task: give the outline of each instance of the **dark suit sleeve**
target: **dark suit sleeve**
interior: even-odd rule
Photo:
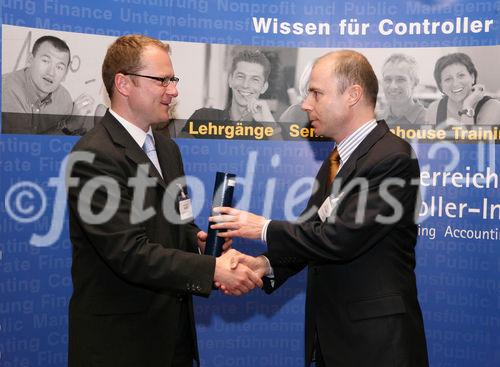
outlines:
[[[307,264],[304,262],[298,262],[300,263],[285,265],[287,266],[273,266],[274,278],[263,277],[263,284],[264,282],[263,290],[268,294],[272,293],[284,284],[287,279],[295,275],[299,272],[304,269]]]
[[[263,288],[266,293],[269,294],[275,291],[291,277],[303,270],[308,264],[307,262],[296,257],[283,259],[283,258],[276,260],[270,257],[269,253],[262,254],[267,257],[270,262],[274,274],[273,278],[264,277],[263,280],[264,285]],[[313,190],[313,194],[310,198],[305,208],[299,217],[310,217],[309,213],[314,201],[314,193],[318,190],[319,186],[316,185]]]
[[[410,183],[412,179],[418,178],[419,173],[417,161],[413,159],[406,153],[394,153],[375,163],[359,170],[358,175],[365,182],[366,186],[346,192],[339,205],[337,213],[323,223],[318,219],[306,223],[296,224],[284,221],[272,221],[268,227],[267,236],[268,249],[271,262],[278,265],[284,265],[294,263],[298,260],[320,262],[348,262],[362,254],[381,241],[397,224],[402,225],[415,226],[413,218],[418,186]],[[387,191],[401,206],[398,210],[399,216],[397,221],[387,224],[380,223],[379,215],[388,216],[393,215],[395,211],[394,204],[380,193],[386,179],[395,179],[405,184],[402,187],[394,184],[388,187]],[[356,214],[365,208],[361,221],[356,222]],[[358,206],[358,200],[366,194],[366,203]]]
[[[176,249],[176,245],[155,243],[147,235],[146,223],[131,223],[132,199],[132,190],[127,184],[125,161],[112,158],[103,154],[97,154],[92,163],[80,161],[74,165],[71,176],[79,179],[76,187],[70,187],[68,192],[71,215],[77,215],[77,223],[86,239],[85,243],[90,243],[102,259],[117,276],[131,283],[158,290],[171,290],[203,295],[208,295],[211,291],[215,265],[214,257],[195,254]],[[102,223],[92,224],[82,215],[81,208],[78,208],[78,199],[83,204],[90,205],[94,214],[103,212],[110,203],[115,202],[117,206],[115,213]],[[119,190],[107,190],[101,185],[105,182],[115,182]],[[90,195],[83,190],[85,185],[95,187],[94,193]],[[74,248],[75,256],[78,256],[78,248]],[[72,237],[74,243],[82,242]]]

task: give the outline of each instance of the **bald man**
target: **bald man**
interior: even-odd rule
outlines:
[[[317,175],[311,198],[299,221],[272,220],[233,208],[219,208],[220,216],[211,217],[210,221],[221,221],[213,227],[229,229],[220,236],[260,239],[267,243],[268,253],[252,259],[238,255],[233,263],[246,264],[264,276],[266,292],[272,293],[289,278],[308,266],[305,338],[305,366],[315,361],[317,366],[351,367],[396,366],[428,367],[426,343],[422,316],[418,301],[414,269],[417,228],[414,218],[416,209],[419,177],[419,166],[410,145],[390,132],[385,121],[376,121],[374,111],[378,90],[378,82],[371,66],[364,56],[354,51],[345,50],[327,54],[316,61],[312,70],[307,97],[302,104],[316,133],[333,139],[336,145],[330,157],[325,160]]]

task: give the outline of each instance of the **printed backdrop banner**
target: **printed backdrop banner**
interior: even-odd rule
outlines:
[[[379,79],[380,89],[377,101],[377,117],[386,119],[393,132],[411,143],[419,159],[421,171],[420,187],[422,196],[416,270],[420,304],[423,312],[431,366],[498,366],[500,362],[500,231],[499,172],[500,142],[499,1],[349,1],[111,0],[107,1],[59,0],[2,0],[2,115],[0,141],[1,194],[0,245],[0,366],[65,366],[67,362],[68,301],[71,294],[71,243],[69,239],[64,180],[65,159],[80,136],[97,124],[110,104],[99,73],[107,47],[120,35],[139,32],[169,42],[179,90],[171,120],[157,127],[158,132],[174,137],[182,153],[197,224],[206,231],[215,172],[222,171],[237,174],[234,205],[269,218],[295,220],[304,208],[318,170],[334,143],[315,135],[299,106],[307,90],[308,71],[313,60],[326,52],[351,47],[367,56]],[[195,298],[195,313],[202,366],[302,366],[304,362],[304,314],[306,275],[303,271],[270,296],[258,290],[237,299],[214,293],[207,299]],[[25,76],[42,69],[41,59],[34,60],[32,53],[36,40],[43,36],[53,36],[65,41],[71,52],[70,66],[54,67],[53,76],[38,75],[54,88],[51,99],[38,101]],[[268,61],[270,74],[251,79],[243,94],[232,61],[246,53]],[[452,57],[473,66],[477,76],[463,66],[465,82],[447,83],[446,68],[436,68],[437,61]],[[476,105],[474,117],[452,110],[456,98],[480,92],[489,98]],[[266,246],[256,241],[235,240],[234,248],[257,256]],[[262,105],[258,115],[247,109],[231,110],[239,99]],[[412,105],[401,115],[396,106],[406,96]]]

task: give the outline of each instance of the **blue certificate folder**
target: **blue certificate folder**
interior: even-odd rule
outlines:
[[[222,206],[232,206],[234,189],[236,178],[235,174],[221,172],[217,172],[215,177],[214,190],[212,202],[212,208]],[[209,221],[208,235],[204,254],[218,257],[221,255],[223,246],[225,239],[217,236],[218,232],[226,230],[214,230],[209,227],[214,223]],[[212,215],[217,215],[213,211],[212,209]]]

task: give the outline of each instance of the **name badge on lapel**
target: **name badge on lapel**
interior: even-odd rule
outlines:
[[[186,220],[193,219],[193,214],[191,202],[190,197],[189,199],[187,195],[184,191],[182,185],[178,184],[178,186],[180,190],[180,195],[181,197],[179,201],[179,209],[180,219],[182,220]]]
[[[327,218],[329,218],[335,210],[336,210],[340,200],[343,196],[343,194],[340,194],[340,195],[336,197],[332,196],[328,196],[325,200],[321,206],[318,211],[318,214],[322,222],[325,222]]]

